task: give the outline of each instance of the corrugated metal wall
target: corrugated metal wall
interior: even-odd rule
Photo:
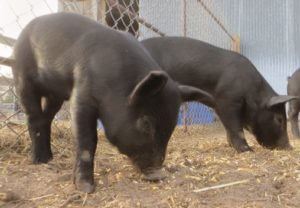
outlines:
[[[291,8],[293,15],[294,13],[292,20],[293,27],[293,31],[294,37],[293,35],[294,42],[292,43],[294,47],[293,47],[295,51],[295,63],[297,67],[300,67],[300,11],[300,2],[299,0],[295,0],[291,5],[292,9]]]
[[[247,1],[245,0],[241,2],[239,20],[240,18],[240,29],[239,33],[241,38],[241,52],[250,59],[267,80],[279,94],[286,94],[287,76],[289,75],[296,69],[298,62],[295,49],[297,45],[295,43],[295,28],[294,20],[300,13],[293,9],[295,1],[267,0],[257,0]]]
[[[287,82],[286,77],[291,74],[300,64],[299,58],[300,56],[300,41],[300,0],[233,0],[207,0],[203,1],[224,26],[231,35],[238,34],[241,40],[241,53],[250,59],[266,79],[278,93],[285,94]],[[168,35],[183,35],[184,27],[183,14],[184,16],[184,0],[164,0],[166,1],[155,0],[149,1],[145,0],[141,0],[141,6],[140,15],[164,32]],[[231,39],[220,27],[203,8],[198,1],[187,0],[186,15],[187,13],[186,30],[187,36],[200,39],[218,46],[229,49],[230,47]],[[152,37],[152,34],[141,28],[142,38]],[[149,12],[149,8],[154,8],[150,11]]]
[[[300,65],[300,0],[294,0],[201,0],[154,0],[150,1],[146,0],[140,0],[140,15],[169,36],[175,35],[180,36],[184,35],[202,40],[223,48],[231,49],[232,39],[237,34],[240,38],[241,43],[240,47],[241,53],[250,59],[260,72],[271,85],[278,94],[286,94],[287,76],[291,75]],[[188,120],[187,124],[210,123],[214,121],[212,112],[205,106],[198,103],[190,103],[186,113],[181,112],[179,116],[179,124],[183,124],[184,120]],[[141,39],[152,37],[157,35],[142,27],[140,27]],[[221,24],[225,29],[221,29]]]

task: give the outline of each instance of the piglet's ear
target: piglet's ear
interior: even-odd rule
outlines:
[[[166,73],[162,71],[151,71],[150,73],[137,84],[131,93],[129,97],[129,105],[133,105],[137,103],[141,99],[145,96],[152,96],[160,92],[165,86],[168,80],[168,77]]]
[[[267,107],[269,108],[282,104],[284,104],[289,101],[295,99],[299,99],[299,97],[295,96],[281,95],[277,95],[279,96],[274,96],[269,99],[267,103]]]
[[[182,99],[183,102],[192,101],[197,101],[207,105],[213,106],[215,102],[213,96],[209,93],[200,89],[190,86],[183,85],[179,85],[179,88]]]

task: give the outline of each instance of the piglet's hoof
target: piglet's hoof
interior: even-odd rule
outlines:
[[[38,164],[47,163],[53,159],[53,157],[51,153],[47,154],[37,156],[33,155],[32,156],[32,163],[34,164]]]
[[[163,172],[162,169],[153,169],[155,170],[151,170],[143,173],[142,179],[148,181],[157,182],[157,181],[165,179],[167,177],[166,173]]]
[[[95,187],[94,185],[87,182],[80,181],[76,181],[75,183],[76,189],[82,192],[87,193],[93,193],[95,191]]]
[[[287,151],[293,150],[293,148],[290,144],[287,144],[277,147],[278,150],[289,150]]]
[[[246,151],[253,152],[253,149],[251,148],[247,145],[243,145],[241,146],[240,146],[237,148],[236,149],[237,152],[239,153],[248,152]]]

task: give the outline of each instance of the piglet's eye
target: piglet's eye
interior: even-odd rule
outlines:
[[[154,130],[151,120],[146,116],[144,116],[140,118],[137,121],[137,127],[139,130],[140,131],[147,134],[152,134]]]
[[[280,116],[275,116],[274,119],[276,123],[281,125],[283,122],[283,118]]]

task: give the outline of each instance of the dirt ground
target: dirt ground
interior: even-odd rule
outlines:
[[[38,165],[32,165],[29,159],[30,142],[26,132],[16,139],[16,135],[7,128],[12,128],[16,133],[23,132],[26,128],[25,126],[10,126],[0,129],[0,208],[47,207],[111,207],[115,208],[150,207],[168,208],[177,207],[236,207],[240,208],[253,207],[275,208],[280,207],[300,207],[300,141],[291,137],[291,143],[295,149],[291,151],[272,151],[265,149],[258,145],[251,135],[246,135],[248,141],[255,151],[239,154],[227,145],[224,131],[222,127],[210,126],[193,127],[185,134],[182,129],[177,129],[169,144],[164,168],[168,176],[166,180],[156,183],[152,183],[141,180],[140,175],[125,156],[118,153],[116,149],[109,144],[101,132],[99,134],[99,140],[95,165],[96,192],[92,194],[86,194],[80,193],[75,190],[71,180],[74,153],[70,131],[67,127],[54,128],[52,145],[55,159],[48,164]]]

